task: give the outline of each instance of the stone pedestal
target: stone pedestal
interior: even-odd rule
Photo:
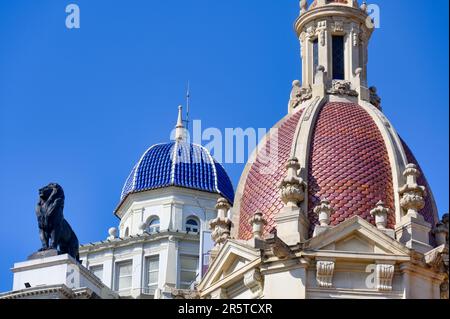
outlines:
[[[8,294],[18,296],[22,295],[26,296],[31,291],[39,291],[40,298],[55,298],[55,292],[61,292],[68,298],[77,298],[77,296],[86,295],[98,298],[113,299],[117,298],[117,294],[104,285],[101,281],[87,269],[67,254],[61,255],[56,255],[54,250],[43,251],[36,253],[30,256],[28,261],[15,263],[12,270],[14,274],[13,285],[13,291]]]
[[[275,216],[275,221],[277,225],[277,236],[284,241],[287,245],[295,245],[306,240],[308,233],[309,221],[306,216],[302,212],[299,207],[294,207],[286,206]]]
[[[316,237],[322,233],[332,228],[331,226],[324,226],[316,225],[314,229],[313,236],[314,237]]]
[[[54,249],[48,249],[50,250],[40,251],[36,252],[29,256],[28,256],[27,260],[32,260],[45,258],[50,257],[58,256],[58,251]]]
[[[424,220],[422,216],[419,215],[415,216],[406,215],[402,219],[400,223],[397,227],[395,231],[397,240],[405,245],[409,248],[421,253],[425,253],[433,249],[430,245],[429,242],[431,227],[431,225]]]

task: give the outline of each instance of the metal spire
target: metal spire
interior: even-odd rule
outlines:
[[[188,131],[189,127],[189,112],[190,92],[190,85],[189,80],[187,84],[186,99],[186,128]]]

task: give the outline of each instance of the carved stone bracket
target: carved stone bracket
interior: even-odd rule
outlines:
[[[341,96],[345,95],[349,96],[358,97],[359,94],[356,90],[352,89],[351,82],[343,80],[333,80],[331,86],[331,87],[327,92],[328,94],[335,95],[341,95]]]
[[[259,268],[255,268],[247,272],[244,276],[244,284],[247,288],[251,290],[255,297],[256,297],[262,294],[263,290],[263,277],[260,272]]]
[[[275,234],[272,234],[268,236],[264,242],[262,242],[263,248],[265,250],[270,254],[274,255],[280,259],[288,259],[289,257],[293,257],[293,253],[288,245]]]
[[[377,264],[376,271],[376,281],[377,289],[380,291],[392,291],[392,283],[394,274],[395,266],[391,264]]]
[[[330,288],[332,287],[332,283],[335,265],[335,262],[331,261],[317,261],[316,266],[316,277],[318,286],[322,288]]]

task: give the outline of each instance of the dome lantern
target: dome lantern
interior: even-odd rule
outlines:
[[[359,8],[357,0],[315,0],[306,11],[307,4],[302,0],[300,15],[295,24],[295,29],[301,45],[302,72],[302,88],[314,90],[314,86],[320,85],[322,81],[317,79],[317,68],[322,66],[327,90],[332,91],[346,83],[356,92],[360,100],[368,101],[371,97],[367,84],[368,43],[373,31],[372,25],[367,23],[370,19],[365,9]]]

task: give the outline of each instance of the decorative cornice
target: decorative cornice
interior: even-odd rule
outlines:
[[[352,85],[350,81],[340,80],[332,80],[331,88],[327,90],[327,93],[332,95],[349,96],[354,97],[358,97],[359,94],[356,90],[352,89]]]

